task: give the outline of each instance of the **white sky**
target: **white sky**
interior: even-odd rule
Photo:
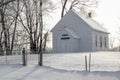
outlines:
[[[117,29],[117,25],[118,27],[120,24],[117,24],[120,22],[119,17],[120,19],[120,10],[119,12],[120,8],[120,0],[101,0],[101,2],[99,2],[99,5],[97,9],[96,8],[96,12],[97,16],[96,16],[98,19],[99,20],[109,29],[109,31],[113,32]]]
[[[118,28],[120,25],[120,0],[99,0],[98,4],[98,8],[95,9],[95,14],[94,19],[100,23],[106,27],[104,28],[107,28],[109,32],[110,32],[112,36],[114,36],[116,43],[115,41],[115,45],[119,43],[117,42],[118,34]],[[60,19],[60,14],[61,10],[60,7],[59,9],[60,5],[57,10],[56,9],[52,15],[51,13],[51,17],[47,19],[49,21],[48,24],[49,22],[48,26],[49,24],[49,29],[50,29],[55,26],[55,25]],[[59,3],[56,4],[59,5]]]
[[[118,31],[119,33],[120,21],[120,0],[100,0],[99,3],[98,8],[96,10],[96,18],[97,16],[96,20],[99,21],[104,24],[104,25],[108,30],[111,34],[111,37],[112,35],[115,39],[115,45],[119,44],[118,43],[117,38],[118,40],[118,33],[119,35]]]

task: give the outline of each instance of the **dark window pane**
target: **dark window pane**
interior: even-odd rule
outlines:
[[[68,36],[68,34],[62,34],[62,36]]]
[[[107,41],[105,36],[105,49],[107,47],[106,42]]]
[[[102,36],[100,36],[100,47],[102,47]]]
[[[97,46],[97,34],[95,39],[96,41],[96,48]]]
[[[62,37],[61,40],[71,39],[70,38],[70,37]]]

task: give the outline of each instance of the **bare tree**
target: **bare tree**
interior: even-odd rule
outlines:
[[[0,28],[0,55],[3,55],[3,47],[2,42],[3,34],[2,36],[3,32],[2,28]]]
[[[1,0],[0,3],[0,20],[2,28],[1,26],[0,31],[0,51],[1,53],[4,49],[6,52],[6,54],[12,54],[12,50],[14,49],[16,45],[18,46],[26,44],[30,44],[30,47],[31,53],[37,53],[41,55],[42,55],[42,51],[46,44],[45,35],[47,35],[43,33],[44,28],[43,25],[44,24],[43,19],[45,13],[49,11],[52,11],[53,8],[51,5],[52,3],[51,4],[50,0],[18,0]],[[18,39],[20,40],[22,41],[18,41]],[[42,65],[42,63],[39,64]],[[52,9],[50,9],[51,7]],[[27,35],[26,33],[27,31]],[[25,32],[22,32],[23,31]],[[17,41],[19,42],[16,42]]]
[[[4,35],[4,41],[6,53],[9,53],[7,52],[8,50],[8,40],[7,42],[8,38],[8,34],[7,36],[8,32],[7,34],[7,28],[5,24],[5,16],[6,6],[2,6],[1,8],[0,6],[0,10],[1,22],[2,28]],[[4,1],[1,1],[2,4]]]
[[[47,51],[46,50],[46,45],[48,40],[49,32],[48,30],[44,35],[43,40],[43,52]]]
[[[68,0],[63,0],[65,1],[61,0],[62,6],[61,17],[65,16],[64,15],[66,5]]]
[[[79,11],[80,11],[85,14],[86,12],[86,8],[95,7],[97,6],[97,1],[95,0],[61,0],[62,5],[61,18],[64,16],[66,10],[67,13],[67,10],[74,9],[78,10]]]
[[[30,49],[31,53],[36,53],[36,51],[38,51],[39,46],[40,48],[41,50],[42,48],[40,46],[42,44],[43,34],[43,22],[42,17],[43,19],[43,14],[46,10],[47,12],[49,8],[47,7],[46,9],[45,3],[47,4],[48,1],[44,1],[43,3],[40,3],[40,0],[23,0],[24,8],[22,15],[19,16],[19,20],[21,23],[21,24],[27,32],[29,36],[30,44]],[[41,5],[43,6],[41,9]]]
[[[12,25],[10,29],[10,32],[12,32],[12,35],[9,35],[11,40],[10,40],[9,44],[10,42],[10,53],[11,55],[14,47],[15,45],[16,47],[15,40],[19,37],[17,36],[18,34],[17,33],[19,29],[17,29],[17,28],[21,27],[19,25],[18,18],[19,15],[22,11],[23,7],[20,3],[20,0],[16,0],[16,1],[11,3],[9,7],[10,7],[10,10],[13,11],[11,12],[15,14],[12,16],[13,18],[12,22],[13,21],[11,25]],[[18,26],[19,26],[19,27],[18,27]]]
[[[8,5],[10,3],[14,1],[17,1],[15,0],[8,0],[4,2],[3,1],[5,0],[1,0],[0,3],[0,7],[5,6],[3,5]]]
[[[22,5],[23,3],[24,7],[21,14],[19,15],[19,19],[18,19],[24,29],[27,33],[29,39],[28,43],[30,44],[30,51],[31,53],[35,53],[39,54],[39,61],[38,63],[41,67],[42,65],[42,61],[43,47],[44,49],[43,45],[44,47],[46,43],[44,40],[44,36],[47,35],[43,33],[44,29],[44,24],[43,19],[44,15],[47,11],[51,11],[52,9],[50,8],[53,8],[50,2],[49,1],[51,0],[43,0],[45,1],[39,0],[22,0]]]
[[[6,54],[12,54],[12,52],[14,45],[15,35],[18,21],[17,21],[19,13],[20,8],[19,7],[19,0],[14,1],[16,2],[11,2],[11,3],[7,5],[3,5],[0,10],[1,16],[0,14],[1,18],[1,23],[2,27],[1,31],[2,29],[1,36],[1,44],[2,42],[1,46],[2,44],[1,48],[3,48],[6,52]],[[3,3],[5,3],[4,0]],[[2,36],[3,35],[5,36]]]

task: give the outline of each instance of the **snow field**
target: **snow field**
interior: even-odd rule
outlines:
[[[21,55],[17,56],[7,56],[7,64],[1,59],[5,59],[6,57],[4,56],[0,57],[0,80],[120,80],[120,52],[95,52],[91,54],[92,59],[91,60],[91,72],[86,72],[85,69],[85,54],[88,58],[89,54],[90,53],[74,53],[50,54],[44,54],[44,66],[41,67],[37,65],[38,61],[38,55],[28,55],[28,65],[24,67],[24,66],[21,65]],[[15,61],[16,60],[18,61]]]

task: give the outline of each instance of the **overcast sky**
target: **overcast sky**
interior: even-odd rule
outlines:
[[[120,16],[120,3],[119,5],[120,1],[120,0],[101,0],[101,2],[99,2],[99,5],[97,9],[96,10],[96,16],[98,20],[99,21],[100,21],[108,28],[110,32],[113,32],[119,29],[116,27],[120,25],[120,18],[119,20]]]
[[[99,4],[97,9],[95,10],[96,14],[96,20],[102,23],[103,25],[104,23],[104,25],[108,30],[111,34],[114,39],[115,37],[115,47],[118,43],[118,35],[120,38],[119,34],[120,36],[119,32],[120,28],[119,29],[120,25],[120,0],[99,0]]]

